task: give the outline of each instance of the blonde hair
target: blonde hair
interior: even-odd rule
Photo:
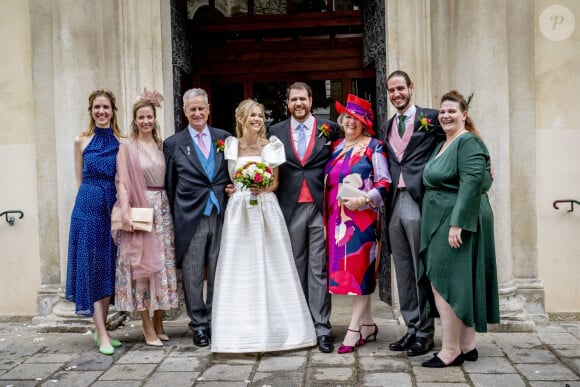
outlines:
[[[155,120],[153,128],[152,133],[153,138],[157,145],[160,146],[162,142],[159,134],[160,128],[159,124],[156,118],[156,109],[155,105],[151,102],[146,100],[139,100],[134,104],[132,109],[133,113],[133,119],[130,126],[131,127],[131,131],[130,135],[132,139],[137,139],[139,135],[139,129],[135,121],[136,120],[137,112],[140,109],[144,107],[151,107]]]
[[[247,121],[252,111],[255,107],[259,107],[262,113],[262,117],[264,118],[264,106],[260,103],[252,99],[244,99],[238,106],[235,110],[236,128],[235,127],[237,137],[240,138],[243,136],[243,126]],[[261,128],[258,133],[258,137],[266,138],[266,128],[263,121]]]
[[[86,131],[80,134],[83,136],[89,136],[93,134],[95,129],[96,123],[91,113],[94,102],[97,97],[102,96],[108,99],[111,104],[112,112],[113,110],[111,121],[111,127],[115,136],[118,137],[124,137],[118,125],[116,111],[117,113],[116,99],[114,95],[110,90],[104,89],[97,89],[90,93],[88,101],[89,101],[88,109],[90,117],[90,122],[88,127]]]

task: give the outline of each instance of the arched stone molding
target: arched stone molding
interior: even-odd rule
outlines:
[[[223,15],[227,16],[231,16],[232,14],[237,13],[244,10],[240,9],[235,12],[234,11],[236,7],[242,7],[248,3],[243,1],[221,0],[215,0],[215,9]],[[192,20],[200,8],[209,6],[209,0],[187,0],[187,9],[188,19]],[[247,9],[244,11],[247,12]]]

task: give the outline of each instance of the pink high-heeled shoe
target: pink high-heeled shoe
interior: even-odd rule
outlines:
[[[350,353],[354,352],[355,349],[359,344],[362,339],[362,334],[361,336],[360,330],[358,330],[346,329],[351,332],[355,332],[359,334],[359,340],[356,341],[354,346],[349,346],[342,344],[340,346],[338,350],[337,349],[337,353],[341,354]]]
[[[378,333],[378,327],[375,322],[372,324],[364,324],[361,326],[372,327],[374,326],[374,330],[373,333],[372,333],[365,337],[366,338],[361,338],[359,342],[359,346],[362,346],[366,344],[367,342],[372,341],[376,341],[376,337]],[[362,333],[361,332],[361,337],[362,337]]]

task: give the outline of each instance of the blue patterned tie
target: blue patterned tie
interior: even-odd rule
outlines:
[[[300,157],[301,158],[303,158],[305,153],[306,153],[306,142],[305,127],[303,124],[299,124],[298,127],[299,133],[297,150]]]

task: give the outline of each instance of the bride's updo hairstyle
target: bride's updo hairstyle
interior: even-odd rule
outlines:
[[[452,90],[442,96],[441,99],[440,104],[443,104],[443,102],[448,101],[455,102],[459,104],[459,108],[461,112],[468,112],[470,101],[471,103],[472,96],[469,97],[469,100],[466,100],[463,95],[456,90]],[[480,138],[481,137],[468,113],[465,122],[465,129],[474,135]]]
[[[264,113],[265,109],[262,104],[252,99],[244,99],[238,106],[235,110],[236,126],[236,134],[239,139],[243,136],[243,126],[248,120],[250,116],[252,111],[255,107],[259,107],[262,113],[262,117],[264,120]],[[258,137],[266,138],[266,128],[263,122],[261,129],[260,129],[258,133]]]

